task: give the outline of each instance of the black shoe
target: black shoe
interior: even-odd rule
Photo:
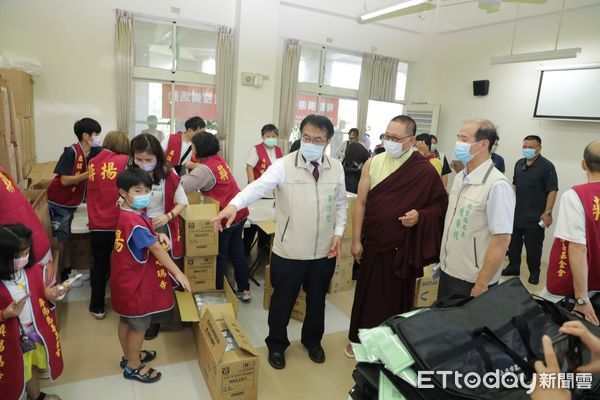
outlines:
[[[520,274],[521,273],[517,270],[515,270],[509,266],[505,268],[504,268],[501,273],[502,276],[519,276]]]
[[[269,364],[275,369],[281,369],[285,368],[285,358],[283,354],[284,353],[276,352],[270,352],[269,350],[268,360]]]
[[[528,282],[533,285],[537,285],[539,282],[539,274],[537,275],[530,275]]]
[[[323,349],[320,344],[308,350],[308,353],[309,357],[313,362],[318,363],[324,363],[325,361],[325,354]]]
[[[149,328],[146,330],[144,338],[146,339],[144,340],[152,340],[156,338],[159,332],[160,324],[151,324]]]

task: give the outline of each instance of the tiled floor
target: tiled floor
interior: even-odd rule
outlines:
[[[46,392],[59,394],[64,400],[92,400],[167,399],[174,396],[179,399],[211,399],[198,366],[191,329],[185,326],[161,332],[156,340],[144,343],[144,348],[157,350],[159,357],[151,364],[164,374],[158,383],[147,385],[123,379],[118,363],[121,356],[121,352],[116,333],[117,317],[109,308],[106,319],[101,321],[94,320],[88,315],[89,281],[83,287],[74,289],[60,306],[60,330],[65,366],[64,372],[57,383],[44,382]],[[268,364],[264,339],[267,333],[267,313],[262,307],[262,289],[252,284],[254,298],[250,304],[240,304],[238,318],[247,335],[260,354],[259,387],[258,398],[262,400],[347,399],[347,394],[353,384],[351,375],[355,363],[344,356],[343,349],[347,341],[347,332],[354,290],[328,296],[326,311],[326,334],[323,340],[323,346],[327,355],[327,362],[319,366],[310,361],[303,346],[299,342],[301,323],[295,320],[290,321],[288,332],[292,344],[286,352],[287,367],[283,370],[274,370]],[[542,281],[535,287],[526,283],[528,275],[523,265],[522,279],[530,291],[538,293],[544,285],[545,273],[541,274]]]

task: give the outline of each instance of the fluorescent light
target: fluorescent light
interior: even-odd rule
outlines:
[[[418,6],[424,4],[430,3],[430,0],[405,0],[401,1],[395,2],[389,5],[376,10],[367,12],[358,16],[358,21],[362,23],[372,20],[385,15],[389,14],[412,7]]]
[[[557,50],[523,53],[499,56],[491,56],[491,64],[499,64],[514,63],[538,61],[558,59],[575,58],[581,52],[581,48],[577,48],[557,49]]]

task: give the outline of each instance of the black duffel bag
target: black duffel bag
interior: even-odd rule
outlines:
[[[436,304],[437,308],[426,310],[409,318],[393,317],[386,322],[405,344],[415,360],[414,371],[432,371],[431,379],[434,389],[419,389],[446,393],[448,398],[499,399],[513,400],[530,398],[526,391],[528,378],[534,371],[533,365],[536,360],[544,360],[541,338],[544,334],[551,336],[558,334],[559,325],[548,316],[518,279],[512,279],[490,289],[476,298],[450,301],[458,306],[449,306],[448,302]],[[491,381],[503,374],[516,377],[526,383],[508,381],[510,388],[499,383],[490,388],[480,384],[474,387],[467,387],[464,380],[459,380],[458,386],[454,376],[450,376],[445,385],[443,376],[435,372],[450,371],[464,374],[475,373],[481,378],[492,372]]]

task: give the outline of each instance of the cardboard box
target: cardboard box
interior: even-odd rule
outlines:
[[[210,221],[219,213],[219,203],[197,192],[188,194],[189,205],[182,216],[184,228],[183,228],[185,247],[185,256],[190,257],[208,256],[217,255],[219,250],[218,244],[219,232],[215,230]]]
[[[11,121],[15,118],[11,110],[9,99],[9,90],[4,81],[0,80],[0,166],[4,167],[11,175],[14,180],[18,182],[20,173],[17,172],[17,157],[16,152],[12,138],[13,135],[11,126],[12,122]]]
[[[306,301],[305,297],[298,296],[292,310],[291,317],[299,321],[303,321],[306,315]],[[273,294],[273,288],[266,288],[265,286],[263,302],[263,307],[265,310],[269,310],[271,298]],[[303,293],[303,291],[300,292]]]
[[[38,216],[46,234],[50,240],[52,237],[52,231],[50,217],[48,207],[47,193],[46,190],[35,190],[29,189],[24,191],[23,192],[24,196],[28,199],[37,216]]]
[[[335,270],[328,289],[328,293],[332,294],[341,292],[351,290],[353,286],[352,283],[352,273],[354,261],[354,258],[350,256],[351,257],[342,257],[336,264]]]
[[[352,230],[353,220],[354,208],[357,196],[358,195],[348,192],[347,191],[348,206],[347,221],[343,237],[345,239],[352,239]]]
[[[50,162],[33,164],[31,170],[27,176],[30,180],[32,186],[40,182],[48,181],[52,181],[55,175],[54,172],[57,163],[55,160]]]
[[[36,158],[35,140],[34,125],[33,118],[29,117],[16,117],[17,131],[18,147],[21,158],[23,176],[27,177],[30,173],[33,166],[36,162],[37,156]]]
[[[91,240],[89,232],[84,234],[72,234],[70,239],[71,247],[71,259],[70,263],[73,269],[82,270],[91,269],[93,266],[93,256],[91,246]]]
[[[420,278],[417,278],[415,287],[414,308],[430,307],[437,299],[439,280],[439,274],[433,272],[433,266],[428,266],[423,269],[424,276]]]
[[[0,69],[0,75],[8,82],[8,86],[14,95],[14,101],[16,116],[23,117],[34,117],[33,100],[33,80],[31,76],[25,72],[14,69]]]
[[[184,257],[184,272],[189,281],[192,292],[202,292],[216,289],[216,260],[217,256],[207,256],[203,257]]]
[[[176,292],[178,304],[182,321],[192,322],[192,326],[198,355],[198,363],[213,399],[218,400],[251,400],[257,398],[259,361],[258,353],[246,336],[236,319],[239,302],[226,280],[224,291],[214,291],[208,293],[221,293],[229,303],[205,305],[198,311],[192,293],[186,292]],[[239,348],[227,349],[227,341],[222,333],[225,332],[234,339]]]

